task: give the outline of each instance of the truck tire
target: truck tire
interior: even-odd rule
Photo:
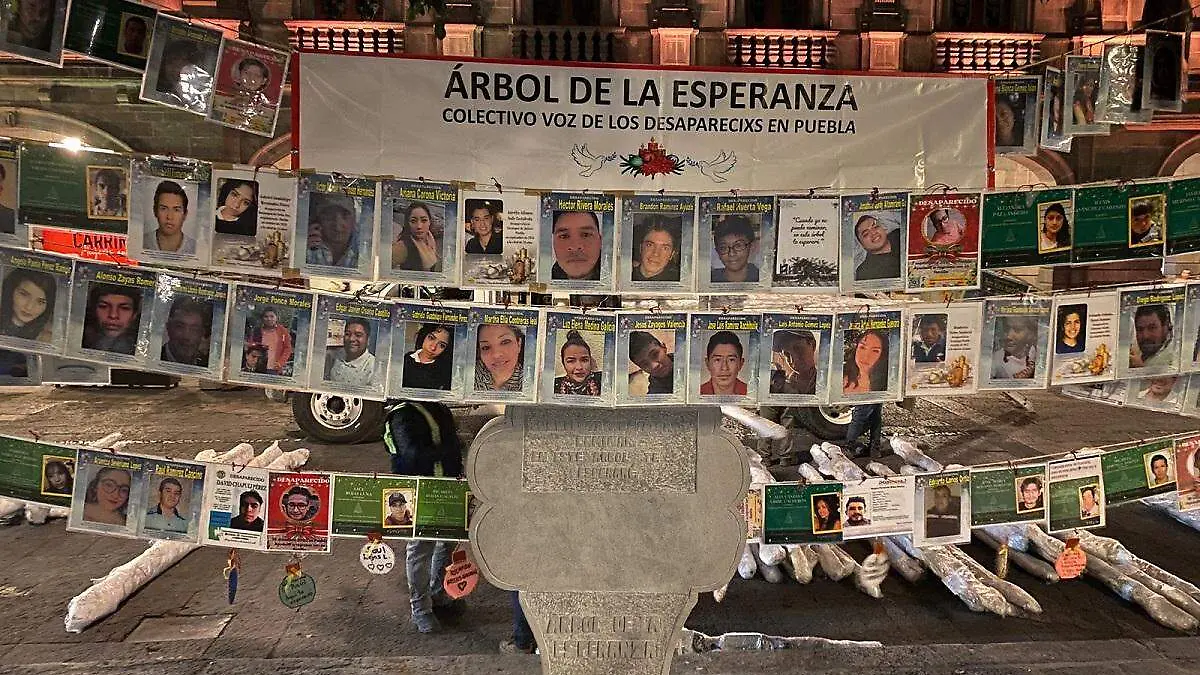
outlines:
[[[383,421],[383,406],[381,402],[330,394],[294,393],[292,397],[293,416],[299,426],[308,436],[328,443],[341,444],[351,444],[382,439]]]
[[[804,427],[816,437],[824,441],[836,441],[845,439],[849,427],[851,406],[821,406],[801,408],[798,416]]]

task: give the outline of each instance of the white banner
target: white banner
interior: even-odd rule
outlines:
[[[920,188],[941,182],[964,189],[987,187],[989,105],[986,78],[834,75],[563,66],[303,53],[299,62],[299,142],[302,166],[346,173],[464,181],[548,190],[790,190],[819,186],[843,189],[879,186]]]

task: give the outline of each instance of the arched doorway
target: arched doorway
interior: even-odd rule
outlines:
[[[119,138],[99,128],[64,115],[32,108],[15,107],[0,110],[0,135],[18,139],[54,143],[78,139],[81,145],[127,153],[132,148]]]

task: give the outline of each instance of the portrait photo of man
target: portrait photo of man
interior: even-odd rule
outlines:
[[[681,219],[677,217],[654,215],[641,225],[635,224],[633,245],[634,249],[631,253],[632,264],[631,281],[680,282],[680,257]]]
[[[1165,197],[1160,195],[1129,199],[1129,247],[1136,247],[1158,245],[1162,244],[1164,240],[1164,233],[1162,225],[1162,219],[1165,212]]]
[[[900,244],[901,232],[899,228],[888,228],[874,216],[862,215],[855,224],[855,238],[866,255],[855,269],[854,279],[858,281],[899,278],[901,271],[901,248]]]
[[[991,378],[996,379],[1030,379],[1034,377],[1039,356],[1037,348],[1038,334],[1038,321],[1036,317],[1028,316],[1001,316],[995,318],[995,328],[991,366]]]
[[[628,340],[629,359],[637,369],[628,375],[629,395],[635,397],[657,394],[674,394],[674,354],[663,341],[650,332],[634,330],[630,332]]]
[[[1044,508],[1043,486],[1041,478],[1034,476],[1030,476],[1022,478],[1017,478],[1017,496],[1016,513],[1026,513],[1038,511]]]
[[[244,343],[246,352],[253,348],[257,347],[265,350],[265,362],[261,364],[262,372],[275,375],[290,374],[290,368],[294,354],[294,337],[291,332],[280,320],[280,310],[272,306],[266,306],[258,314],[247,317]]]
[[[198,300],[187,296],[181,296],[173,299],[168,315],[160,357],[162,361],[202,367],[209,367],[210,347],[213,317],[213,307],[211,301]]]
[[[739,214],[733,214],[714,221],[712,232],[715,251],[722,267],[710,269],[710,283],[757,283],[760,277],[760,270],[752,261],[758,250],[758,223],[752,221],[750,216]]]
[[[555,261],[551,269],[551,278],[557,280],[587,280],[598,281],[601,276],[601,255],[603,248],[602,234],[598,217],[595,213],[588,211],[555,211],[551,231],[553,256]]]
[[[383,520],[383,527],[387,528],[406,527],[413,527],[413,510],[415,500],[411,491],[405,490],[395,490],[389,491],[385,490],[383,496],[385,504],[385,516]]]
[[[781,394],[812,395],[816,393],[817,366],[817,341],[812,332],[807,330],[776,330],[772,337],[771,374],[769,386],[770,393]]]
[[[742,341],[733,331],[723,330],[712,334],[708,341],[704,361],[704,366],[710,377],[700,385],[699,391],[700,395],[719,396],[746,396],[748,391],[748,384],[738,376],[745,363]]]
[[[1174,471],[1166,453],[1155,453],[1148,457],[1147,465],[1147,486],[1153,488],[1174,483],[1175,481]]]
[[[944,362],[946,358],[946,339],[948,316],[944,314],[921,314],[915,320],[915,338],[912,342],[912,360],[917,363],[937,363]]]
[[[1099,502],[1099,494],[1098,486],[1094,485],[1090,485],[1079,488],[1080,518],[1084,520],[1099,518],[1101,513],[1101,508]]]
[[[84,327],[81,348],[128,355],[134,354],[140,329],[142,293],[139,289],[121,285],[93,282],[89,291],[84,320]]]
[[[1162,304],[1139,306],[1133,316],[1135,338],[1130,347],[1129,360],[1129,368],[1140,368],[1158,366],[1170,367],[1174,365],[1175,357],[1173,322],[1170,309]]]
[[[307,241],[306,260],[307,264],[347,268],[357,268],[359,263],[358,209],[352,197],[340,194],[329,194],[313,192],[309,196],[309,219],[307,231]]]
[[[871,524],[871,520],[867,517],[867,507],[865,498],[861,496],[852,496],[847,499],[845,505],[845,527],[853,527],[866,526]]]
[[[503,253],[503,224],[502,220],[503,202],[489,200],[469,199],[464,202],[467,238],[464,244],[464,252],[473,255],[499,255]]]
[[[323,377],[328,382],[357,387],[370,387],[375,385],[376,356],[370,351],[372,328],[371,321],[355,317],[347,317],[344,322],[342,348],[327,351]]]
[[[189,197],[184,187],[175,181],[165,180],[157,184],[152,200],[151,209],[156,227],[152,228],[146,227],[143,236],[143,251],[155,251],[172,252],[188,255],[196,255],[196,239],[185,232],[189,211]]]
[[[179,511],[184,495],[184,488],[180,480],[170,477],[161,479],[157,488],[157,501],[146,513],[143,528],[162,532],[187,533],[188,529],[189,519],[182,516]],[[184,504],[185,513],[190,510]],[[189,488],[192,481],[188,480]]]
[[[951,486],[941,485],[925,491],[925,538],[936,538],[953,536],[959,534],[961,530],[961,497],[954,496]]]
[[[264,523],[262,516],[262,508],[263,499],[259,492],[252,489],[241,493],[239,500],[239,513],[230,519],[229,528],[246,531],[263,532]]]
[[[120,37],[118,41],[116,50],[118,54],[141,58],[146,58],[149,45],[149,25],[147,19],[139,15],[123,13],[121,17]]]
[[[128,217],[128,173],[126,168],[111,166],[90,166],[86,167],[87,216],[91,219],[124,219]]]

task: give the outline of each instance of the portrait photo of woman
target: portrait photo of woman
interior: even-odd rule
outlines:
[[[57,284],[54,277],[44,272],[15,268],[10,270],[0,287],[0,335],[48,343],[52,338],[54,312],[57,293]]]
[[[222,179],[218,188],[215,216],[215,232],[223,234],[245,236],[255,236],[257,232],[257,214],[258,182],[240,179]]]
[[[105,467],[99,469],[89,482],[86,488],[82,520],[93,523],[122,526],[127,526],[127,511],[132,480],[130,472],[124,469]]]
[[[842,371],[843,377],[843,394],[849,394],[886,391],[889,385],[889,353],[890,347],[888,337],[879,330],[869,330],[860,334],[855,331],[848,332],[852,335],[858,334],[854,339],[847,339]]]
[[[998,148],[1003,147],[1016,147],[1024,144],[1024,105],[1017,106],[1007,97],[997,96],[995,107],[995,144]]]
[[[1056,201],[1043,207],[1039,206],[1042,216],[1039,226],[1038,247],[1038,253],[1047,253],[1065,250],[1070,248],[1072,243],[1070,226],[1070,222],[1063,204]]]
[[[565,374],[554,379],[554,393],[560,395],[601,396],[602,373],[595,370],[597,363],[593,357],[591,348],[578,331],[570,330],[566,334],[559,351],[561,366]]]
[[[1086,341],[1087,305],[1082,304],[1060,306],[1057,313],[1055,353],[1060,354],[1082,353],[1085,349]]]
[[[69,496],[73,493],[74,481],[72,470],[74,465],[74,460],[65,458],[53,458],[47,457],[44,465],[43,474],[42,494],[51,495]]]
[[[420,326],[414,340],[413,350],[406,354],[403,367],[402,387],[409,388],[439,390],[445,391],[450,389],[453,371],[453,328],[446,325],[427,323]]]
[[[442,272],[442,237],[444,225],[444,210],[438,208],[436,214],[431,206],[422,202],[412,202],[401,211],[397,209],[393,211],[393,226],[396,232],[396,239],[392,243],[392,268],[411,271]]]
[[[813,534],[842,531],[840,512],[839,500],[836,494],[813,495],[812,500],[812,516]]]
[[[479,326],[477,335],[474,386],[474,391],[498,391],[519,392],[523,390],[525,332],[519,328],[505,324],[489,324]]]

